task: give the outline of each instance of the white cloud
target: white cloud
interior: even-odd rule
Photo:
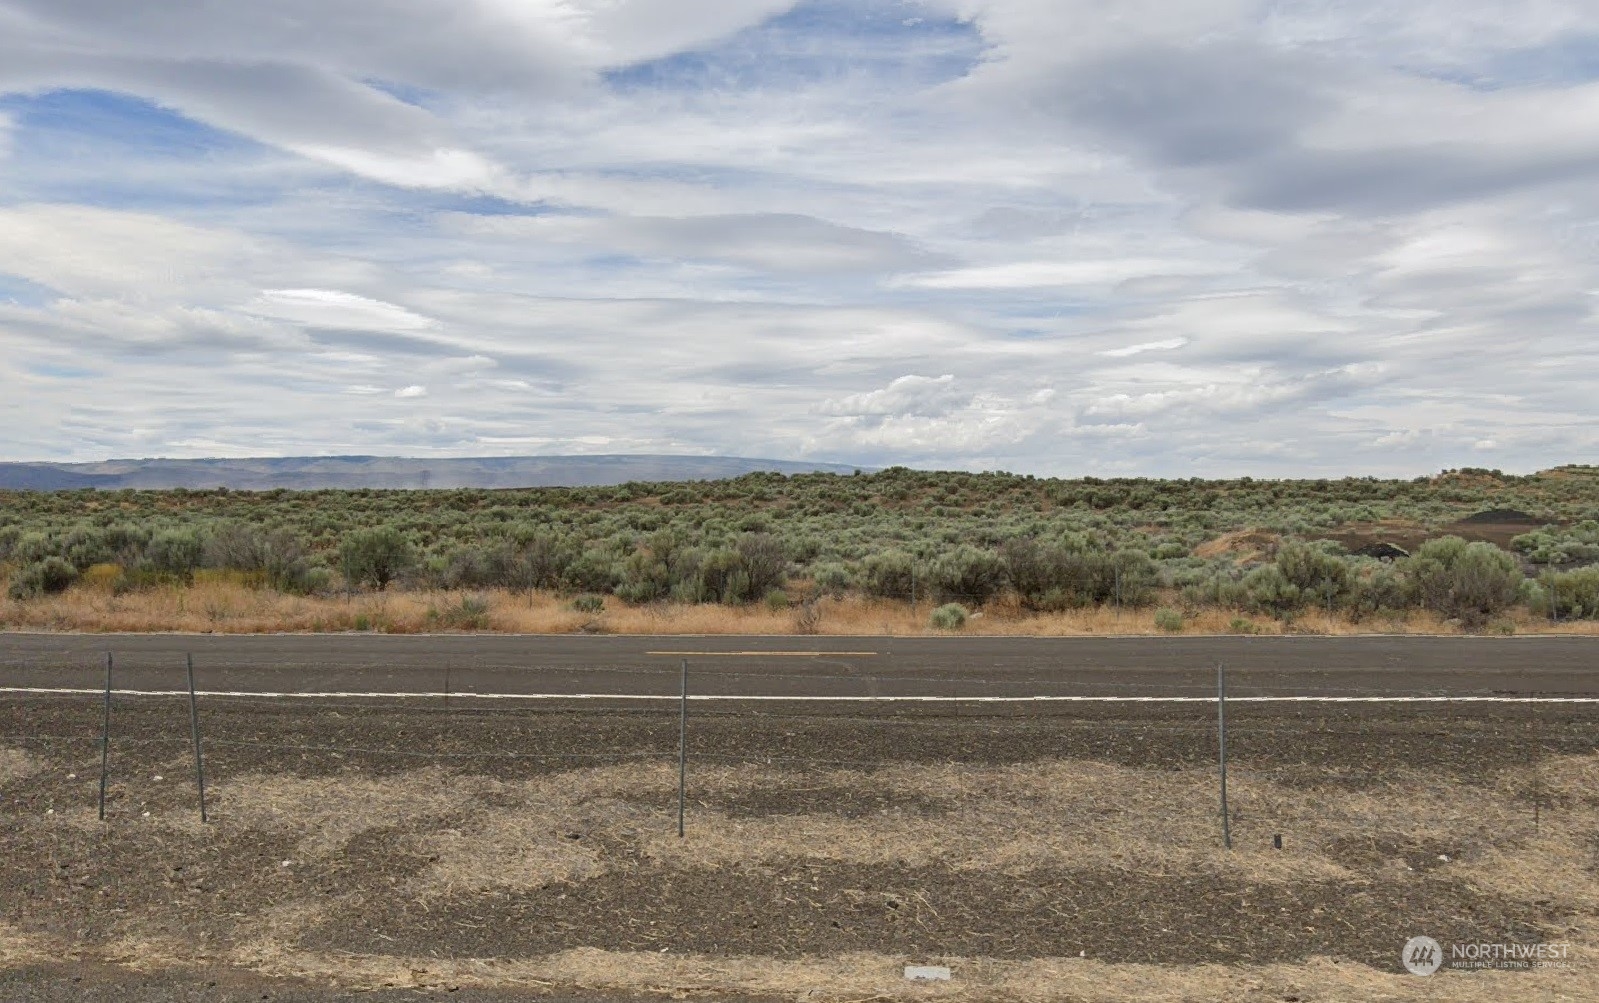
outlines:
[[[250,311],[263,316],[293,321],[309,326],[366,331],[423,331],[436,326],[430,319],[398,305],[341,291],[320,289],[272,289],[264,291],[247,305]]]
[[[480,94],[516,93],[542,102],[581,86],[595,70],[665,55],[722,37],[787,7],[791,0],[762,0],[729,6],[697,0],[579,0],[572,2],[405,0],[380,12],[356,0],[291,0],[266,6],[228,5],[197,7],[171,0],[128,6],[94,0],[15,0],[11,13],[23,30],[0,42],[0,92],[82,86],[127,91],[181,110],[185,114],[386,183],[421,187],[512,188],[500,166],[456,141],[453,130],[437,115],[391,96],[371,81]]]
[[[396,398],[406,399],[419,398],[427,396],[427,388],[420,385],[410,385],[405,387],[398,389],[393,393]]]
[[[627,449],[767,454],[1073,472],[1413,473],[1472,462],[1482,441],[1523,469],[1594,455],[1599,441],[1592,383],[1599,263],[1599,140],[1588,126],[1599,108],[1588,3],[1428,0],[1413,4],[1141,0],[1112,9],[1082,0],[930,0],[907,9],[828,4],[773,21],[789,2],[399,0],[380,11],[354,0],[253,5],[0,0],[0,157],[0,455],[145,455],[249,445],[263,452],[492,452]]]
[[[963,398],[955,384],[955,378],[951,373],[935,377],[908,375],[900,377],[880,389],[825,401],[819,408],[820,413],[838,416],[926,416],[935,417],[946,414],[970,400],[969,395]]]
[[[262,249],[251,237],[218,229],[192,226],[148,213],[121,212],[76,205],[26,205],[0,208],[0,270],[67,294],[94,296],[130,294],[184,295],[237,284],[237,272],[259,258]]]
[[[1151,351],[1166,351],[1180,348],[1188,344],[1188,340],[1185,336],[1157,341],[1145,342],[1114,349],[1101,350],[1098,354],[1103,356],[1115,358],[1127,357]]]
[[[1101,259],[1077,261],[1035,261],[983,266],[903,277],[895,281],[894,285],[932,289],[1017,289],[1062,286],[1110,285],[1134,279],[1169,275],[1202,274],[1213,269],[1185,262],[1148,259]]]
[[[718,261],[776,273],[824,273],[846,271],[882,271],[912,267],[928,257],[900,235],[844,226],[806,215],[771,213],[744,213],[672,217],[569,215],[476,218],[464,215],[453,220],[453,226],[477,236],[582,246],[661,259]]]

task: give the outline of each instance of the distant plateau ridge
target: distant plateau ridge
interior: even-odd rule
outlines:
[[[734,457],[634,454],[451,458],[351,456],[188,459],[127,459],[85,463],[0,462],[0,490],[166,489],[170,488],[260,490],[469,488],[572,487],[615,485],[630,482],[664,482],[724,479],[762,471],[790,474],[817,472],[850,473],[877,469],[853,465]]]

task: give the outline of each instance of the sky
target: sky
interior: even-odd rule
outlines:
[[[0,0],[0,460],[354,454],[451,456],[575,453],[691,453],[1096,476],[1415,476],[1463,465],[1525,472],[1599,457],[1599,0],[1205,0],[825,0],[261,0]]]

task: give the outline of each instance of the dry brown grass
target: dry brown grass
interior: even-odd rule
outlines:
[[[798,632],[797,612],[752,606],[660,604],[632,606],[608,596],[604,612],[594,615],[573,611],[568,600],[550,593],[516,594],[505,592],[395,592],[344,597],[300,597],[254,588],[232,580],[213,580],[182,588],[157,589],[118,596],[96,588],[74,588],[60,595],[0,605],[0,622],[13,629],[101,632],[177,631],[226,633],[376,631],[392,633],[422,633],[449,629],[438,614],[472,595],[488,602],[488,631],[561,635],[589,630],[623,634],[788,634]],[[969,634],[1053,636],[1155,635],[1163,633],[1154,624],[1153,609],[1102,608],[1033,614],[1004,601],[980,609],[962,632]],[[1245,616],[1233,611],[1203,610],[1187,619],[1185,634],[1233,633],[1235,620],[1244,620],[1259,634],[1445,634],[1459,631],[1441,618],[1423,612],[1351,622],[1345,618],[1310,612],[1287,625],[1270,618]],[[938,635],[929,622],[931,606],[847,597],[822,600],[816,632],[825,635]],[[1507,619],[1519,633],[1599,634],[1599,620],[1553,625],[1522,610]]]
[[[0,921],[0,969],[18,967],[55,959],[60,956],[58,949],[43,938],[23,932],[8,924]]]
[[[1193,551],[1194,556],[1205,559],[1230,556],[1238,563],[1248,563],[1261,561],[1273,553],[1282,537],[1278,534],[1256,529],[1243,529],[1224,533],[1195,547]]]

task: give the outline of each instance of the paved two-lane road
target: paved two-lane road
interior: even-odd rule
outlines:
[[[701,695],[856,697],[1018,697],[1022,696],[1197,697],[1213,693],[1216,663],[1227,664],[1230,693],[1236,696],[1351,697],[1599,697],[1599,637],[1127,637],[1121,638],[929,637],[381,635],[96,635],[0,633],[0,687],[89,688],[102,685],[104,652],[116,655],[116,688],[168,690],[183,685],[183,655],[192,654],[202,690],[238,692],[487,693],[530,694],[669,695],[678,692],[680,660],[690,661],[694,691]]]

